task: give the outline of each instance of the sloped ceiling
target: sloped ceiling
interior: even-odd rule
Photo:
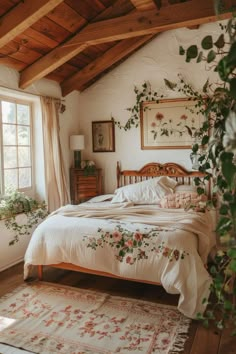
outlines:
[[[74,90],[83,91],[103,75],[121,62],[159,33],[168,30],[182,27],[193,28],[205,23],[230,18],[236,6],[236,0],[223,0],[223,12],[220,16],[215,14],[214,0],[77,0],[0,0],[0,64],[16,69],[20,74],[19,88],[24,89],[41,78],[47,78],[57,81],[61,86],[63,97]]]

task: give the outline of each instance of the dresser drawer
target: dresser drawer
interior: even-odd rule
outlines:
[[[88,199],[96,196],[102,194],[102,178],[101,169],[96,169],[93,175],[86,175],[84,171],[85,170],[77,169],[73,169],[73,167],[70,171],[70,184],[71,200],[72,204],[77,204],[84,201],[88,200]]]

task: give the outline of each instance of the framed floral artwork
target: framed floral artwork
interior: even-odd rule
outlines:
[[[93,152],[114,152],[115,150],[115,142],[114,125],[114,121],[110,120],[106,120],[104,121],[93,121],[92,124],[92,134]]]
[[[195,102],[187,99],[164,99],[157,102],[143,102],[141,108],[140,116],[141,138],[141,149],[190,149],[195,140],[196,133],[201,126],[204,119],[204,116],[199,113],[197,114],[195,107]]]

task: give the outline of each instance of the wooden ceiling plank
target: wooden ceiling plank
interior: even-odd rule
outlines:
[[[44,45],[50,48],[54,48],[60,43],[50,38],[44,34],[36,30],[31,27],[32,28],[29,28],[25,31],[23,33],[30,37],[31,37],[36,40],[40,42]]]
[[[151,9],[156,10],[157,8],[155,2],[152,0],[130,0],[132,4],[136,7],[137,10],[142,10],[140,11],[147,10],[153,10]]]
[[[64,81],[61,85],[63,97],[75,89],[81,90],[86,83],[101,73],[112,65],[116,63],[152,38],[155,35],[150,35],[137,38],[133,38],[122,41],[117,44],[91,63],[68,79]]]
[[[51,20],[58,24],[70,32],[73,33],[77,31],[84,26],[87,22],[87,21],[68,5],[66,3],[62,3],[54,9],[47,14],[47,17]]]
[[[139,11],[113,19],[96,22],[88,25],[76,35],[63,44],[59,46],[33,64],[22,72],[20,80],[20,87],[25,88],[37,80],[43,77],[79,53],[87,47],[91,45],[125,39],[140,36],[156,33],[168,30],[216,21],[222,19],[226,19],[231,17],[232,13],[225,13],[221,15],[215,15],[214,6],[212,0],[192,0],[192,1],[176,4],[171,6],[171,12],[169,7],[165,7],[159,11],[157,10]]]
[[[160,32],[173,29],[211,22],[232,17],[232,13],[225,13],[218,15],[215,14],[214,5],[212,0],[193,0],[188,2],[175,4],[170,7],[165,7],[155,11],[151,10],[139,12],[139,11],[123,16],[116,18],[89,24],[74,37],[68,45],[79,45],[82,43],[86,43],[90,45],[118,40]]]
[[[18,35],[29,27],[39,19],[45,15],[54,8],[64,0],[39,0],[35,1],[31,0],[24,0],[24,2],[21,2],[4,16],[1,18],[0,25],[0,48],[6,44],[10,41],[16,36]]]

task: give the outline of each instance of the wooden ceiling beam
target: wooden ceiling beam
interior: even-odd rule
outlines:
[[[78,72],[66,80],[62,81],[61,87],[63,96],[65,96],[74,90],[82,90],[85,84],[107,69],[112,65],[115,64],[123,58],[138,48],[151,39],[155,35],[151,34],[153,35],[149,35],[136,38],[132,38],[121,41],[98,58]]]
[[[24,3],[22,1],[4,16],[0,20],[0,47],[2,47],[37,21],[44,16],[61,3],[64,1],[62,0],[24,0]]]
[[[92,23],[88,25],[72,38],[65,43],[59,46],[24,70],[23,71],[20,78],[20,87],[25,88],[37,80],[45,76],[89,46],[98,44],[156,33],[177,28],[186,27],[229,18],[233,15],[230,12],[219,15],[215,15],[214,4],[212,0],[193,0],[191,1],[172,5],[169,7],[165,7],[159,10],[135,11],[130,14],[107,20]]]
[[[148,10],[152,10],[150,9],[156,10],[157,8],[155,3],[154,0],[130,0],[131,2],[137,10],[142,10],[140,11]]]

